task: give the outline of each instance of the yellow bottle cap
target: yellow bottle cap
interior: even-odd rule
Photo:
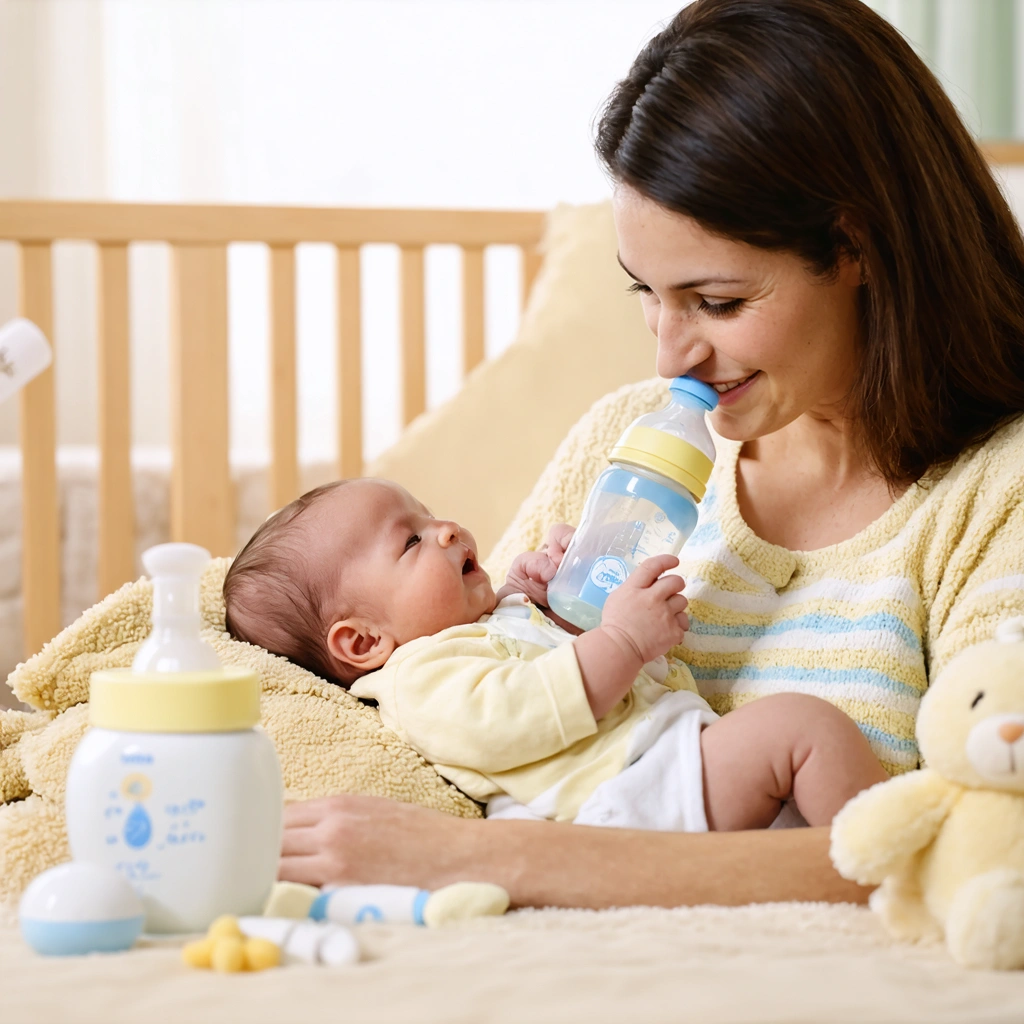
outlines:
[[[620,439],[609,455],[611,461],[620,462],[644,468],[663,475],[685,487],[698,502],[703,498],[713,467],[712,460],[690,443],[663,431],[643,426],[631,426]]]
[[[240,668],[223,668],[218,670],[172,673],[134,672],[130,669],[112,669],[93,673],[90,682],[90,724],[100,728],[124,731],[167,733],[198,733],[237,731],[251,728],[260,721],[260,681],[256,673]]]

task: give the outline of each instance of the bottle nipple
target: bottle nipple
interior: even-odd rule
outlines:
[[[164,673],[219,670],[222,666],[216,652],[200,635],[200,584],[202,572],[211,557],[207,550],[196,545],[184,543],[167,543],[150,548],[142,556],[144,566],[153,583],[153,630],[139,649],[132,663],[132,671]]]

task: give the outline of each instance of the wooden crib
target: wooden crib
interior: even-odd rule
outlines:
[[[259,242],[269,248],[271,507],[279,507],[298,495],[295,246],[300,243],[329,243],[337,249],[337,474],[351,478],[362,472],[360,249],[366,244],[387,243],[400,247],[400,303],[401,411],[404,425],[424,411],[426,403],[425,246],[454,243],[462,252],[463,368],[467,372],[484,358],[485,291],[484,250],[491,245],[514,245],[521,250],[523,300],[539,268],[544,213],[460,210],[343,209],[224,206],[183,206],[41,201],[0,201],[0,239],[18,244],[21,312],[52,338],[53,302],[51,247],[55,242],[84,241],[97,245],[98,450],[98,587],[102,596],[134,577],[135,522],[132,498],[128,247],[136,242],[164,242],[171,246],[171,538],[200,544],[219,556],[233,553],[235,527],[229,456],[228,367],[228,243]],[[54,374],[53,367],[25,387],[20,396],[20,445],[22,456],[22,582],[25,653],[34,653],[60,630],[60,560]]]
[[[459,210],[339,209],[226,206],[181,206],[42,201],[0,201],[0,241],[16,242],[20,254],[20,311],[52,336],[53,305],[51,246],[57,241],[87,241],[98,246],[97,304],[98,390],[98,590],[104,595],[133,577],[135,530],[131,474],[128,247],[133,243],[164,242],[172,248],[171,348],[171,538],[199,543],[217,555],[233,553],[234,515],[229,457],[228,380],[228,243],[261,242],[270,249],[270,507],[279,507],[298,495],[295,246],[305,242],[330,243],[337,251],[337,473],[351,477],[362,471],[360,247],[385,242],[400,247],[401,410],[404,425],[424,411],[426,402],[424,251],[428,245],[454,244],[462,249],[463,363],[467,372],[483,359],[485,311],[484,250],[489,245],[514,245],[521,250],[523,300],[539,268],[544,213]],[[60,565],[54,376],[52,368],[21,391],[20,444],[22,455],[22,583],[25,654],[35,652],[60,630]],[[1024,165],[1024,142],[991,142],[982,147],[994,164]]]

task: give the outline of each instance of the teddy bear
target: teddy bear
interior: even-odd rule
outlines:
[[[952,959],[967,968],[1024,969],[1024,617],[1000,624],[995,639],[965,649],[949,662],[922,699],[916,725],[917,741],[926,767],[877,784],[853,798],[833,820],[830,855],[839,874],[862,885],[878,885],[869,902],[892,935],[910,941],[943,934]]]

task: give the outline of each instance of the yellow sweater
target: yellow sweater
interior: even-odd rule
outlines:
[[[358,680],[349,690],[355,697],[377,700],[382,721],[434,765],[438,772],[481,803],[504,793],[541,816],[570,821],[599,784],[620,772],[626,764],[631,734],[653,703],[671,689],[696,689],[684,665],[659,659],[645,667],[624,699],[597,723],[589,706],[570,634],[545,619],[521,594],[505,599],[493,615],[409,642],[396,650],[383,668]]]
[[[913,486],[880,518],[848,541],[814,551],[791,551],[761,540],[742,519],[735,494],[739,443],[716,439],[717,457],[707,495],[700,505],[698,526],[680,555],[692,626],[683,644],[672,652],[689,665],[701,694],[720,715],[771,692],[796,691],[820,696],[849,713],[891,774],[918,767],[919,755],[914,736],[915,713],[929,680],[962,648],[990,638],[1000,620],[1024,613],[1024,417],[1001,429],[987,444],[962,456],[952,467]],[[590,484],[607,465],[606,454],[633,417],[665,404],[665,384],[651,381],[625,388],[597,403],[567,438],[489,561],[489,568],[501,573],[518,550],[539,546],[550,523],[577,523]]]

